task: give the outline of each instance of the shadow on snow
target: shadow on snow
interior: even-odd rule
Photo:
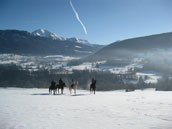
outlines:
[[[74,95],[70,95],[73,96],[84,96],[89,94],[72,94]]]
[[[54,95],[54,94],[44,93],[37,93],[33,94],[29,94],[32,95]],[[64,94],[55,94],[56,95],[66,95]]]

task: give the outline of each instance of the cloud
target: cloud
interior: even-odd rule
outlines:
[[[82,21],[81,21],[79,16],[73,5],[71,0],[70,0],[70,4],[72,9],[75,14],[76,18],[80,24],[81,24],[83,29],[85,33],[86,34],[87,34],[87,30],[85,26]]]

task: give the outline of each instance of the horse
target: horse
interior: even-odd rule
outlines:
[[[64,87],[66,87],[66,84],[64,82],[61,84],[57,84],[56,87],[56,89],[57,87],[56,92],[58,88],[58,95],[59,93],[59,89],[61,89],[61,94],[63,94]]]
[[[96,80],[90,84],[90,95],[93,91],[95,95],[96,85]]]
[[[54,96],[57,91],[57,88],[55,84],[55,83],[49,86],[49,94],[52,94],[52,90],[53,92]]]
[[[74,90],[74,94],[76,94],[76,90],[78,85],[78,81],[74,81],[74,83],[70,86],[69,87],[70,94],[72,94],[72,88]]]

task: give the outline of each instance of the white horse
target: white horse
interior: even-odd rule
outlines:
[[[70,86],[69,87],[70,94],[72,94],[72,88],[74,90],[74,94],[76,94],[76,90],[78,85],[78,81],[74,81],[72,85]]]

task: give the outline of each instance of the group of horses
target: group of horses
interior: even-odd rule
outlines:
[[[66,84],[64,83],[55,85],[57,84],[54,82],[49,86],[49,94],[52,94],[52,91],[54,95],[57,94],[57,89],[58,91],[58,95],[59,93],[60,88],[61,90],[61,94],[63,94],[64,87],[66,87]]]
[[[51,84],[49,87],[49,94],[55,94],[53,95],[57,94],[57,90],[59,95],[60,94],[60,90],[61,90],[61,94],[63,94],[64,88],[67,87],[66,83],[64,82],[60,84],[56,84],[53,80]],[[74,94],[76,94],[76,90],[78,86],[78,81],[73,81],[73,84],[69,86],[69,91],[71,95],[72,93],[72,89],[74,92]],[[92,93],[92,91],[95,95],[96,87],[96,81],[95,81],[91,83],[90,86],[90,93]]]

